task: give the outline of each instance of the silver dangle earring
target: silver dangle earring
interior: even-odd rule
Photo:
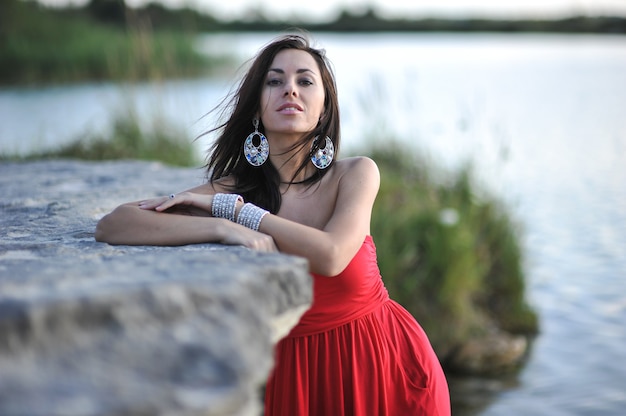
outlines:
[[[334,146],[331,139],[327,135],[325,138],[325,143],[324,148],[320,147],[313,153],[311,157],[311,161],[315,167],[321,170],[326,169],[332,162],[334,155]],[[314,140],[312,145],[312,149],[319,140],[319,135]]]
[[[257,167],[262,165],[268,159],[269,153],[269,143],[266,137],[262,133],[258,131],[259,119],[254,118],[253,122],[255,130],[245,139],[243,150],[246,160],[253,166]],[[260,143],[255,146],[254,140],[257,135]]]

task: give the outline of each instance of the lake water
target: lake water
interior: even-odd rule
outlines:
[[[483,186],[506,201],[523,226],[529,301],[539,312],[542,327],[524,370],[513,378],[480,384],[481,396],[466,414],[485,415],[623,415],[626,405],[626,36],[582,36],[463,34],[378,34],[374,35],[318,35],[317,40],[327,51],[337,74],[343,125],[343,149],[353,153],[363,147],[368,137],[401,139],[409,152],[421,152],[451,169],[470,159]],[[155,118],[164,118],[184,128],[191,138],[210,126],[211,118],[200,119],[228,90],[234,78],[169,82],[156,85],[121,86],[112,84],[92,84],[31,89],[7,88],[0,90],[0,151],[23,153],[65,142],[87,131],[106,131],[115,111],[136,111],[148,127]],[[234,50],[246,58],[273,37],[265,34],[244,34],[237,36],[207,36],[198,42],[201,48]]]

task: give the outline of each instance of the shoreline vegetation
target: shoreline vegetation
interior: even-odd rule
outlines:
[[[480,374],[509,372],[518,369],[530,344],[507,362],[494,367],[491,356],[481,368],[460,365],[454,355],[474,339],[493,341],[494,333],[531,339],[539,330],[538,316],[526,302],[521,230],[503,204],[476,185],[469,167],[454,173],[442,172],[421,160],[409,159],[399,147],[390,146],[398,138],[388,137],[386,150],[371,148],[362,150],[379,164],[382,176],[380,195],[374,209],[372,232],[377,242],[381,271],[391,294],[422,322],[447,370]],[[153,3],[141,9],[128,9],[121,0],[93,0],[81,8],[48,9],[32,1],[2,0],[0,11],[0,84],[23,87],[49,83],[110,80],[138,82],[144,80],[157,81],[179,77],[203,76],[235,64],[226,56],[206,56],[194,49],[194,40],[199,33],[238,31],[280,31],[295,26],[314,32],[397,31],[499,31],[506,32],[537,31],[567,33],[626,33],[626,21],[621,18],[575,18],[552,22],[467,20],[453,21],[436,19],[390,21],[379,18],[371,11],[358,15],[344,12],[334,22],[315,24],[272,22],[260,15],[240,21],[223,22],[189,9],[170,10]],[[129,159],[156,160],[176,166],[198,166],[192,140],[162,119],[153,133],[142,130],[134,112],[130,109],[115,117],[110,135],[96,137],[88,135],[58,149],[25,156],[0,155],[0,162],[57,158],[70,158],[92,160]],[[475,353],[476,360],[485,357],[489,345]]]
[[[79,135],[63,145],[23,155],[0,153],[0,163],[10,161],[14,162],[59,159],[73,159],[93,161],[119,160],[128,159],[150,161],[158,161],[170,166],[183,167],[199,167],[202,162],[198,156],[192,140],[188,138],[186,132],[172,122],[165,120],[161,117],[155,117],[152,121],[152,125],[147,127],[143,126],[134,108],[128,107],[118,111],[112,121],[112,127],[109,133],[97,134],[86,132]]]
[[[98,6],[117,2],[95,1],[82,8],[54,9],[46,8],[32,1],[14,0],[3,0],[0,13],[0,85],[23,86],[92,81],[120,81],[135,82],[145,80],[159,80],[171,78],[203,76],[226,62],[224,57],[217,56],[207,57],[196,50],[194,44],[194,32],[154,27],[153,22],[146,16],[121,9],[124,15],[114,18],[106,7]]]
[[[224,32],[278,32],[297,27],[312,32],[356,33],[377,32],[486,32],[517,33],[532,32],[570,34],[579,33],[610,34],[626,35],[626,18],[613,16],[574,16],[551,20],[532,20],[448,19],[429,17],[414,19],[403,18],[391,19],[382,18],[371,8],[358,13],[344,10],[332,21],[318,23],[274,20],[264,15],[261,9],[253,10],[238,20],[225,21],[189,8],[169,9],[158,3],[150,3],[140,8],[129,8],[123,0],[91,0],[82,7],[71,6],[63,8],[46,7],[32,0],[3,0],[0,7],[0,86],[31,85],[85,81],[118,80],[131,81],[203,76],[233,64],[228,56],[208,56],[196,50],[194,43],[197,34]]]

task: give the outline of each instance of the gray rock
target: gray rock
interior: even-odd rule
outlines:
[[[203,182],[202,170],[170,168],[157,163],[128,161],[93,163],[70,161],[46,161],[29,163],[0,163],[0,415],[260,415],[259,391],[273,366],[273,345],[292,328],[311,302],[312,288],[306,260],[280,254],[261,254],[239,247],[204,244],[178,247],[114,246],[95,242],[93,234],[97,220],[122,202],[182,191]]]
[[[510,334],[496,329],[492,329],[483,334],[476,335],[467,340],[448,357],[447,362],[448,369],[460,374],[491,376],[508,374],[520,367],[528,353],[529,343],[526,336]]]

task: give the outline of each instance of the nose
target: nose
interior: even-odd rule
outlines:
[[[285,83],[285,87],[284,96],[297,96],[297,91],[296,84],[294,81],[290,81]]]

